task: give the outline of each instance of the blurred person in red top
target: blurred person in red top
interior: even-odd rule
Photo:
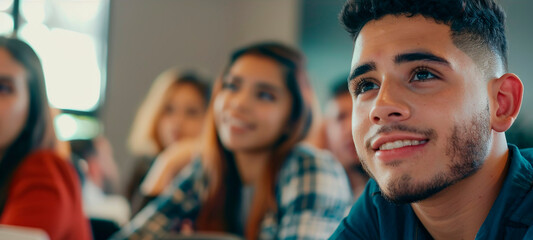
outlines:
[[[0,224],[22,226],[43,229],[54,240],[70,239],[85,240],[92,238],[88,221],[83,214],[79,179],[70,163],[60,157],[55,149],[55,139],[45,89],[42,66],[39,59],[30,46],[19,40],[0,36]]]

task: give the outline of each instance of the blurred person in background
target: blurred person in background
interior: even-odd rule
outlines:
[[[253,239],[325,239],[339,223],[352,199],[346,175],[340,164],[328,153],[300,143],[306,136],[312,123],[311,89],[304,67],[304,58],[298,51],[278,43],[262,43],[242,48],[232,54],[228,65],[221,77],[216,80],[212,102],[209,109],[201,155],[192,162],[176,177],[171,188],[140,212],[115,238],[161,238],[172,232],[176,233],[188,231],[227,233]]]
[[[80,183],[73,166],[57,154],[56,141],[46,94],[42,66],[39,59],[31,47],[17,39],[0,37],[0,224],[22,226],[43,229],[54,240],[59,239],[63,240],[76,239],[84,240],[92,238],[90,233],[89,222],[83,214]]]
[[[116,194],[118,187],[118,172],[110,143],[104,136],[100,135],[90,139],[78,139],[69,141],[71,152],[70,157],[77,168],[82,182],[83,207],[85,212],[90,219],[93,236],[96,239],[107,239],[129,220],[130,216],[130,207],[128,202],[122,195]]]
[[[104,219],[112,221],[118,225],[123,225],[130,219],[130,209],[129,204],[125,198],[117,194],[119,177],[117,168],[110,143],[105,136],[100,135],[90,139],[78,139],[69,141],[72,153],[71,157],[73,160],[74,164],[78,166],[82,182],[83,205],[86,213],[91,219],[91,223],[95,219]]]
[[[346,80],[349,76],[346,76],[335,82],[330,92],[330,97],[326,104],[326,108],[323,126],[325,137],[324,137],[326,149],[330,150],[343,166],[348,176],[355,200],[360,196],[369,178],[362,166],[357,155],[353,141],[351,128],[352,112],[352,98],[350,94]]]
[[[127,197],[130,201],[132,209],[132,215],[136,213],[158,194],[150,192],[149,195],[142,194],[139,187],[156,158],[161,158],[160,162],[169,162],[175,167],[171,169],[179,169],[188,163],[190,158],[183,158],[185,162],[173,161],[176,150],[187,155],[192,154],[191,143],[195,141],[202,129],[206,110],[209,99],[209,86],[195,74],[191,73],[181,74],[177,69],[173,68],[160,74],[153,83],[134,120],[128,142],[131,152],[138,158],[136,164],[132,178],[127,186]]]
[[[80,163],[86,179],[92,181],[93,184],[107,194],[119,192],[119,176],[118,169],[113,156],[113,151],[110,143],[105,136],[100,135],[90,139],[75,139],[68,141],[71,151],[71,155],[74,155],[84,162]]]

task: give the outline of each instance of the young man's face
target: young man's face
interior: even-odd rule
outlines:
[[[353,100],[355,113],[352,120],[352,129],[357,152],[363,165],[379,185],[385,197],[397,202],[410,202],[422,200],[438,192],[448,186],[472,174],[481,167],[488,152],[491,136],[487,83],[482,73],[473,60],[453,44],[449,26],[419,16],[410,18],[404,17],[387,16],[379,20],[370,22],[365,25],[356,40],[352,62],[352,74],[349,85]]]

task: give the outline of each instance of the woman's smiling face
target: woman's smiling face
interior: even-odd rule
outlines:
[[[215,122],[220,139],[225,148],[231,151],[261,151],[270,149],[286,130],[292,104],[292,97],[286,86],[284,74],[279,64],[269,58],[256,55],[246,54],[236,60],[223,80],[221,91],[215,96],[214,105]]]

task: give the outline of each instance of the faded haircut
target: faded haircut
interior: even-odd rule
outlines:
[[[412,17],[421,15],[427,18],[434,19],[437,23],[441,23],[450,26],[451,32],[451,37],[454,45],[471,57],[480,67],[484,68],[493,66],[500,61],[505,71],[507,71],[507,43],[504,24],[505,19],[505,15],[501,7],[493,0],[348,0],[345,4],[339,16],[340,20],[355,41],[357,37],[364,25],[373,20],[378,20],[387,15]]]

